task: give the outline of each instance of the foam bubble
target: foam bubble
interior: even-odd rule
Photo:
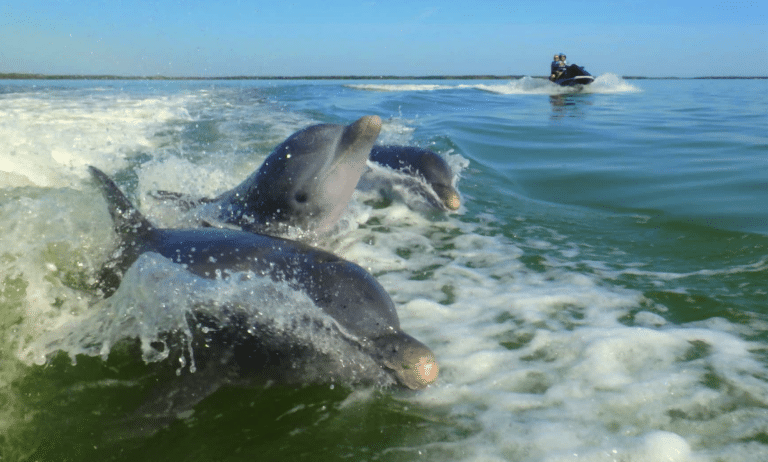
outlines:
[[[643,452],[637,460],[650,462],[655,461],[684,462],[690,460],[690,445],[680,436],[670,432],[658,431],[647,434],[643,437],[642,450]]]

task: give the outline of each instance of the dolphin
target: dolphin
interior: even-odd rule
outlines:
[[[338,221],[367,165],[368,156],[381,128],[381,117],[370,115],[362,117],[350,125],[326,124],[313,125],[295,133],[275,148],[256,171],[234,188],[214,198],[194,199],[178,193],[158,191],[153,194],[155,198],[179,202],[184,208],[193,209],[199,224],[218,226],[222,224],[235,226],[247,231],[284,236],[290,228],[320,233],[330,230]]]
[[[352,347],[367,356],[400,386],[412,390],[423,389],[437,378],[437,367],[432,350],[402,330],[394,303],[383,287],[364,269],[333,254],[296,241],[226,228],[166,229],[156,228],[134,207],[111,179],[98,168],[88,167],[105,198],[119,242],[118,249],[104,266],[99,277],[99,289],[108,297],[117,289],[124,274],[139,257],[150,252],[161,255],[197,277],[206,279],[227,278],[232,274],[245,272],[270,278],[274,281],[287,283],[293,289],[305,293],[324,314],[330,316],[338,325],[336,335]],[[200,311],[191,322],[205,327],[204,332],[225,332],[219,336],[204,334],[195,351],[204,357],[214,351],[227,352],[209,363],[220,367],[224,363],[252,375],[264,375],[258,369],[264,363],[252,358],[264,357],[264,343],[271,339],[259,337],[259,329],[234,315],[224,321]],[[301,349],[283,337],[278,343],[270,345],[273,353],[288,355],[303,354]],[[194,387],[211,393],[215,387],[201,387],[198,382]],[[228,310],[223,306],[220,316],[227,317]]]
[[[205,226],[232,226],[248,231],[280,236],[290,234],[290,227],[303,232],[323,233],[332,229],[344,211],[355,187],[365,189],[370,178],[365,160],[401,173],[401,178],[375,178],[374,183],[391,188],[393,183],[403,184],[426,199],[430,207],[443,211],[456,211],[461,205],[460,195],[453,185],[453,172],[444,159],[432,151],[418,147],[391,145],[373,145],[381,127],[381,119],[377,116],[364,116],[349,126],[322,124],[308,127],[293,134],[276,148],[256,171],[234,188],[214,198],[198,198],[175,192],[155,191],[150,195],[157,199],[172,202],[183,210],[192,212],[192,223]]]
[[[421,194],[436,208],[445,211],[453,211],[459,209],[461,202],[459,194],[453,185],[453,173],[450,167],[443,158],[430,150],[411,146],[383,145],[377,145],[372,148],[369,158],[372,162],[392,169],[409,176],[415,180],[417,190],[421,190]],[[440,201],[434,199],[425,186],[430,187]]]

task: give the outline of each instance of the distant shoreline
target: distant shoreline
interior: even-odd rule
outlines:
[[[522,78],[526,75],[466,75],[448,76],[444,75],[426,76],[224,76],[212,77],[190,76],[128,76],[106,75],[58,75],[15,73],[0,73],[0,80],[145,80],[168,81],[205,81],[228,80],[509,80]],[[621,76],[626,80],[743,80],[768,79],[768,76],[713,76],[691,77],[661,77]],[[531,76],[535,78],[546,79],[546,76]]]

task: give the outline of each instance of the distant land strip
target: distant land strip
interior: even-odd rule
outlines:
[[[340,75],[336,76],[223,76],[213,77],[191,76],[129,76],[107,75],[55,75],[24,73],[0,73],[0,79],[9,80],[165,80],[169,81],[180,80],[201,81],[224,80],[506,80],[522,78],[526,75],[456,75],[402,76],[389,75],[371,76]],[[708,79],[726,79],[743,80],[768,79],[768,76],[712,76],[690,77],[655,77],[633,76],[621,76],[627,80],[685,80]],[[531,76],[534,78],[547,79],[549,76]]]

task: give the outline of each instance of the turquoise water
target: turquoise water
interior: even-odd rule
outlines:
[[[603,74],[586,90],[572,94],[543,80],[471,81],[3,82],[0,86],[0,455],[3,460],[292,460],[309,457],[319,460],[735,461],[768,460],[768,80],[630,80]],[[444,156],[455,170],[464,206],[454,214],[428,213],[407,190],[386,198],[373,189],[355,194],[341,228],[315,243],[369,269],[394,298],[404,330],[433,348],[441,368],[438,383],[418,393],[327,384],[293,388],[282,386],[220,389],[189,412],[150,430],[130,424],[134,411],[180,366],[170,361],[144,362],[136,344],[97,327],[106,306],[87,288],[114,244],[106,209],[85,169],[91,163],[111,174],[154,223],[173,227],[179,217],[153,203],[148,193],[157,188],[210,196],[238,184],[289,134],[315,122],[348,123],[366,114],[378,114],[384,121],[379,143],[426,146]],[[150,307],[111,315],[144,326],[148,339],[163,330],[153,291],[134,281],[123,289],[128,306]]]

